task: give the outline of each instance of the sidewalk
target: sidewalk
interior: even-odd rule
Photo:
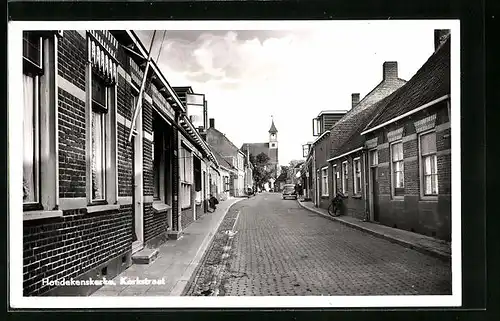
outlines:
[[[380,237],[426,254],[430,255],[449,261],[451,258],[451,244],[448,242],[408,231],[394,228],[371,222],[365,222],[349,216],[345,216],[333,217],[329,215],[327,210],[315,207],[312,202],[299,201],[297,202],[303,207],[324,217],[371,234],[375,236]]]
[[[247,198],[231,198],[219,203],[215,212],[206,214],[198,220],[190,224],[183,232],[183,236],[177,240],[170,240],[160,246],[157,259],[152,263],[148,265],[133,264],[126,270],[114,279],[116,285],[105,285],[91,295],[94,296],[180,296],[195,269],[202,258],[205,251],[208,247],[224,217],[227,212],[232,205]],[[166,284],[156,285],[132,285],[120,284],[120,279],[125,277],[131,279],[145,279],[156,280],[164,278]]]

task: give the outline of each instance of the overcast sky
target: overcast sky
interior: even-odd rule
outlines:
[[[351,93],[360,93],[362,98],[382,80],[382,65],[384,61],[398,61],[399,78],[409,80],[434,51],[433,30],[440,27],[429,23],[371,22],[345,22],[326,23],[282,30],[232,30],[229,22],[227,30],[212,30],[204,26],[203,30],[168,30],[163,41],[163,31],[157,31],[153,53],[154,60],[161,49],[158,65],[172,86],[191,86],[195,92],[206,94],[209,118],[215,118],[215,127],[224,133],[239,147],[244,143],[267,142],[272,115],[278,130],[279,162],[285,166],[291,159],[302,159],[302,144],[313,140],[311,120],[323,110],[351,109]],[[150,47],[152,31],[136,31],[146,48]]]

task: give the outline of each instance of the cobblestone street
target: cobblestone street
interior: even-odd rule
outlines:
[[[276,295],[426,295],[451,294],[451,267],[449,263],[390,242],[326,219],[302,208],[294,200],[282,200],[279,194],[264,193],[238,203],[228,212],[199,266],[185,290],[185,295],[216,295],[236,296],[255,295],[259,296]]]

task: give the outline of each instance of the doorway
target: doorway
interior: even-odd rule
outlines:
[[[375,222],[379,222],[379,193],[378,170],[378,154],[377,150],[371,150],[369,159],[370,163],[370,173],[369,178],[370,178],[369,182],[370,188],[370,205],[371,219]]]

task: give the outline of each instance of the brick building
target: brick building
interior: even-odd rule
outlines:
[[[369,175],[374,183],[370,193],[369,209],[373,218],[382,224],[432,236],[449,241],[451,237],[451,187],[450,72],[450,39],[449,30],[435,30],[435,52],[408,82],[396,92],[390,100],[361,133],[366,137],[365,148],[376,160],[370,164]]]
[[[226,135],[215,128],[215,119],[211,118],[209,120],[209,126],[205,133],[206,140],[211,147],[236,169],[236,173],[231,172],[229,195],[237,197],[246,195],[245,191],[246,161],[246,155],[227,138]]]
[[[146,247],[155,247],[169,237],[175,238],[197,215],[186,211],[187,200],[193,205],[196,188],[196,158],[204,164],[217,168],[217,161],[208,146],[188,118],[185,106],[154,62],[150,65],[145,92],[139,105],[137,101],[148,53],[133,31],[79,31],[72,30],[61,32],[23,32],[23,91],[24,95],[23,174],[23,295],[49,295],[88,294],[96,290],[96,286],[56,287],[43,282],[66,278],[83,279],[105,277],[110,279],[132,264],[132,254]],[[133,112],[138,105],[142,106],[133,124]]]
[[[348,143],[353,143],[355,137],[359,134],[370,118],[377,110],[377,103],[405,84],[405,80],[398,78],[397,62],[384,62],[382,70],[382,81],[369,92],[363,99],[359,101],[359,94],[352,94],[352,108],[330,128],[327,138],[322,140],[316,147],[316,185],[318,192],[316,196],[316,201],[319,207],[328,208],[331,201],[335,196],[337,190],[341,190],[347,197],[344,201],[345,208],[343,210],[344,214],[350,214],[355,216],[364,217],[363,192],[363,177],[361,177],[361,171],[363,164],[360,156],[352,153],[358,150],[345,150],[341,148]]]

